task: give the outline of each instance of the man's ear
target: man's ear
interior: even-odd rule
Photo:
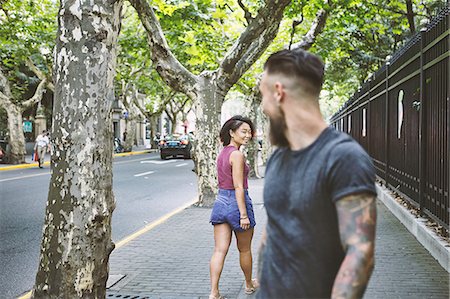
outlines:
[[[277,81],[276,83],[275,81],[274,95],[277,105],[281,105],[279,104],[283,101],[285,94],[285,92],[283,84],[281,82]]]

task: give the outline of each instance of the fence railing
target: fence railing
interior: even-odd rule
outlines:
[[[449,201],[450,169],[449,153],[450,149],[450,82],[449,69],[450,53],[449,49],[450,21],[450,8],[447,6],[438,14],[429,25],[416,35],[365,83],[361,86],[360,90],[351,97],[331,119],[331,124],[337,129],[348,133],[362,145],[372,158],[378,175],[391,188],[401,194],[424,214],[431,218],[448,230],[449,226],[450,205]]]

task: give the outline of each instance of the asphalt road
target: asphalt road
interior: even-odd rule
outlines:
[[[1,266],[0,279],[0,299],[7,298],[14,298],[31,289],[36,275],[43,224],[50,177],[50,168],[43,169],[35,168],[5,171],[0,171],[0,262]],[[156,153],[124,157],[118,157],[114,159],[113,176],[113,187],[117,205],[113,215],[112,226],[113,241],[117,242],[151,222],[183,205],[193,200],[197,194],[197,183],[195,174],[191,171],[193,164],[192,160],[172,159],[162,161]]]

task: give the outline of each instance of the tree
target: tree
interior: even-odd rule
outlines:
[[[33,96],[26,101],[18,101],[13,95],[11,91],[10,83],[0,68],[0,106],[6,110],[8,118],[9,143],[11,151],[9,158],[9,162],[14,164],[23,163],[25,162],[25,139],[22,126],[22,116],[24,111],[41,101],[45,89],[46,79],[40,82]]]
[[[56,10],[52,1],[48,0],[38,2],[30,1],[22,1],[13,0],[2,3],[0,10],[0,107],[6,111],[8,120],[9,145],[11,150],[9,159],[11,163],[25,163],[25,140],[22,127],[23,113],[41,101],[46,88],[52,87],[51,81],[48,77],[49,71],[47,67],[51,62],[51,49],[54,44]],[[33,70],[37,71],[43,76],[36,78],[33,74]]]
[[[122,82],[122,92],[120,96],[120,99],[124,106],[126,110],[127,115],[125,119],[126,125],[125,131],[127,135],[123,139],[124,143],[123,145],[125,153],[132,150],[132,146],[135,145],[136,133],[137,122],[143,120],[143,117],[139,110],[134,103],[139,100],[139,94],[137,90],[133,84],[130,88],[129,83]]]
[[[52,137],[55,148],[55,153],[52,158],[52,173],[41,248],[39,267],[33,292],[35,298],[105,298],[109,256],[114,247],[111,238],[111,219],[115,204],[112,188],[112,136],[111,109],[114,98],[114,74],[116,55],[116,44],[120,26],[120,12],[123,1],[98,0],[74,2],[61,0],[58,18],[59,25],[56,43],[54,121]]]
[[[183,117],[189,113],[184,111],[189,110],[190,99],[188,97],[181,95],[175,95],[174,100],[170,101],[166,107],[165,110],[166,114],[169,119],[171,123],[171,134],[175,133],[176,128],[178,121],[178,117],[181,113],[182,117]],[[186,119],[182,119],[183,121]]]
[[[220,109],[226,95],[231,88],[261,55],[276,35],[286,6],[290,3],[290,0],[268,0],[258,9],[254,18],[249,10],[246,19],[248,24],[228,52],[223,58],[216,69],[203,71],[197,75],[191,72],[177,60],[168,45],[160,24],[151,6],[144,0],[130,0],[147,32],[149,45],[152,55],[152,60],[159,74],[167,84],[177,91],[184,93],[192,99],[197,118],[196,143],[195,152],[199,182],[199,204],[210,206],[215,198],[216,188],[216,177],[214,164],[210,161],[215,161],[218,149],[217,138],[210,132],[219,132]],[[225,14],[225,1],[218,1],[216,8],[216,15],[218,19]],[[195,49],[191,49],[191,53],[196,54]],[[222,24],[216,22],[219,27]]]
[[[151,67],[149,54],[147,50],[147,41],[144,35],[145,32],[134,10],[129,4],[125,2],[122,12],[122,26],[118,41],[118,64],[116,70],[116,76],[115,80],[117,96],[124,106],[127,112],[125,121],[127,136],[123,144],[125,151],[131,151],[132,147],[136,142],[136,130],[137,122],[142,120],[143,116],[133,102],[142,100],[142,93],[150,92],[154,89],[146,86],[154,84],[148,78],[152,76],[151,73],[154,72]]]

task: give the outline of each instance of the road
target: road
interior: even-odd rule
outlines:
[[[0,261],[1,265],[0,284],[0,298],[14,298],[31,289],[36,275],[43,224],[50,177],[50,168],[43,169],[35,168],[6,171],[0,171]],[[151,222],[185,204],[193,200],[197,194],[197,183],[195,175],[191,170],[194,164],[191,160],[173,159],[162,161],[156,153],[124,157],[115,157],[113,165],[113,187],[117,205],[113,215],[112,224],[112,231],[113,241],[117,242]]]

